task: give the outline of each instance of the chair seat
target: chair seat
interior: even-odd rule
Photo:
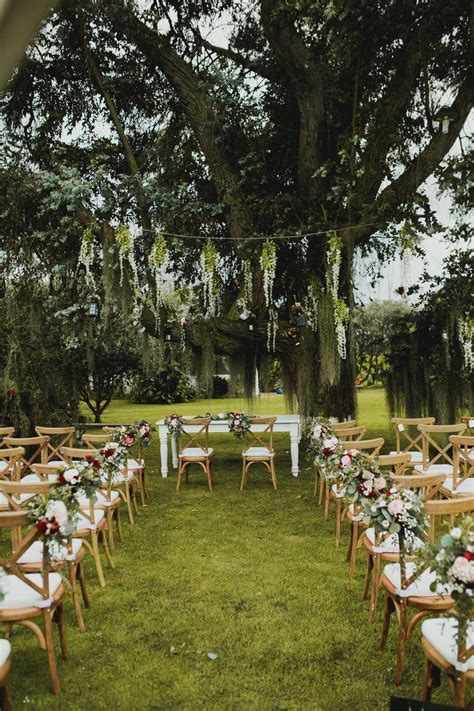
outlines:
[[[43,556],[43,541],[34,541],[32,544],[18,560],[18,564],[28,564],[41,563]],[[59,546],[50,546],[50,553],[52,561],[63,561],[67,559],[68,553],[67,545]],[[72,539],[72,554],[74,558],[76,558],[82,546],[82,539]]]
[[[341,489],[338,489],[337,484],[333,484],[331,487],[331,491],[334,497],[337,498],[343,498],[345,495],[345,487]]]
[[[68,466],[66,462],[66,461],[60,459],[58,460],[54,459],[47,461],[48,466],[54,466],[59,468],[63,468]]]
[[[0,639],[0,667],[2,667],[7,661],[10,655],[11,651],[11,645],[9,641],[5,639]]]
[[[435,591],[432,591],[430,587],[432,583],[436,581],[436,574],[430,569],[426,569],[405,589],[401,589],[401,582],[400,567],[399,563],[392,563],[385,566],[383,574],[395,589],[398,597],[439,597],[440,595],[449,596],[450,592],[449,586],[438,584]],[[410,578],[416,571],[416,563],[407,561],[406,568],[407,577]]]
[[[410,462],[413,463],[422,463],[423,459],[423,453],[418,451],[411,451],[407,452],[399,451],[390,451],[388,455],[392,456],[400,454],[404,454],[408,453],[410,456]]]
[[[109,506],[114,504],[120,496],[119,492],[112,490],[110,493],[110,502],[105,495],[100,492],[96,492],[96,500],[94,504],[95,507]],[[89,498],[83,495],[81,495],[76,497],[76,499],[82,508],[86,508],[89,503]]]
[[[135,471],[141,469],[145,466],[145,463],[143,459],[137,460],[132,458],[127,460],[127,469],[130,471]]]
[[[4,592],[4,599],[0,601],[0,610],[15,609],[25,607],[44,607],[42,596],[32,588],[25,582],[14,575],[7,575],[2,581]],[[49,588],[50,598],[52,598],[62,584],[62,579],[60,574],[54,572],[49,574]],[[31,573],[24,576],[40,587],[42,586],[42,575],[39,573]]]
[[[474,656],[469,658],[465,663],[458,662],[457,657],[457,643],[456,639],[457,631],[457,618],[431,618],[423,621],[421,628],[422,637],[427,640],[447,663],[452,665],[458,671],[462,672],[474,670]],[[467,648],[474,644],[474,623],[472,620],[468,625]]]
[[[35,483],[42,482],[46,481],[46,479],[36,474],[29,474],[21,479],[21,483]],[[57,480],[57,474],[48,474],[47,480],[53,482]]]
[[[207,452],[202,449],[198,447],[190,447],[186,448],[179,453],[179,458],[207,458],[213,454],[213,448],[208,448]]]
[[[264,457],[269,458],[274,456],[274,452],[266,447],[253,446],[242,452],[242,457],[259,457],[257,458]]]
[[[25,502],[33,498],[36,494],[32,493],[26,494],[21,494],[19,497],[13,497],[14,501],[21,503]],[[0,493],[0,508],[4,509],[8,509],[9,505],[8,498],[2,493]]]
[[[463,479],[458,479],[456,489],[453,488],[453,477],[448,477],[443,483],[443,489],[444,489],[451,493],[460,494],[467,494],[474,493],[474,478],[472,477],[467,478]]]
[[[127,472],[123,471],[124,472],[118,472],[114,473],[112,480],[112,485],[117,485],[125,483],[131,481],[134,477],[133,471],[127,469]],[[108,484],[108,480],[106,476],[101,476],[101,480],[105,488]]]
[[[414,470],[420,473],[425,474],[446,474],[446,476],[453,476],[453,466],[446,463],[447,464],[439,464],[431,465],[426,468],[421,464],[415,465]]]
[[[79,514],[77,519],[76,526],[76,531],[91,529],[92,523],[88,518],[81,514]],[[93,513],[94,515],[94,522],[95,526],[99,525],[104,518],[105,514],[103,509],[94,509]]]

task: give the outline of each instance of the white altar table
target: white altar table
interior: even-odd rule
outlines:
[[[298,477],[299,471],[298,461],[299,453],[300,427],[300,415],[278,415],[274,427],[274,432],[289,432],[290,440],[291,464],[291,472],[294,477]],[[160,444],[161,474],[164,479],[168,476],[168,439],[171,438],[172,465],[175,470],[178,466],[178,452],[176,439],[170,436],[163,419],[156,422],[159,433]],[[224,419],[212,420],[209,427],[209,434],[225,433],[229,434],[228,424],[228,420]],[[251,429],[256,432],[266,429],[264,425],[253,425]],[[200,426],[191,426],[187,425],[186,428],[189,432],[195,432],[199,430]],[[215,449],[216,457],[218,457],[218,449]]]

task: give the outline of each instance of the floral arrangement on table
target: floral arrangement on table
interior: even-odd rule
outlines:
[[[179,436],[183,430],[184,422],[184,418],[181,416],[174,413],[164,418],[164,424],[167,426],[169,434],[175,438]]]
[[[238,438],[244,438],[251,428],[251,421],[252,417],[246,413],[242,412],[232,412],[232,411],[227,414],[228,424],[229,431],[233,434]]]
[[[119,445],[128,449],[138,443],[145,447],[149,445],[151,441],[151,426],[146,420],[138,420],[130,425],[123,425],[115,429],[113,433],[113,441],[118,443]]]
[[[455,603],[459,624],[458,631],[465,642],[466,625],[474,610],[474,520],[468,516],[462,519],[457,526],[452,528],[436,543],[426,543],[418,553],[417,558],[418,563],[427,567],[436,573],[437,581],[433,583],[431,587],[435,591],[437,583],[447,584],[452,590],[450,594]]]
[[[71,537],[76,527],[77,513],[79,507],[75,499],[67,494],[63,500],[59,495],[56,487],[54,491],[50,491],[48,496],[37,496],[27,504],[28,518],[39,533],[41,538],[51,554],[64,545],[66,539]]]

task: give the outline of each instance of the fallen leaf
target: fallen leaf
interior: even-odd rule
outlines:
[[[207,655],[210,660],[215,661],[218,657],[218,655],[216,653],[212,652],[208,652]]]

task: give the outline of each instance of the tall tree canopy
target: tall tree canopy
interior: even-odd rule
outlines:
[[[441,228],[423,186],[433,174],[448,191],[457,165],[447,156],[459,137],[472,106],[473,84],[471,70],[473,12],[471,0],[317,0],[260,0],[256,2],[165,0],[63,0],[30,49],[1,102],[6,138],[2,169],[8,186],[31,187],[34,214],[13,195],[0,220],[5,253],[30,264],[54,263],[56,278],[68,281],[72,263],[80,256],[83,290],[99,290],[109,313],[122,292],[123,311],[138,309],[140,326],[153,335],[162,334],[167,311],[160,306],[160,270],[165,264],[182,286],[201,284],[204,295],[194,306],[185,335],[204,363],[212,362],[211,352],[227,354],[249,377],[272,349],[283,363],[287,392],[296,392],[303,415],[325,410],[339,416],[354,413],[354,364],[349,310],[353,307],[353,254],[375,250],[383,259],[400,249],[416,249],[419,235]],[[225,26],[221,38],[210,29]],[[133,239],[120,224],[132,226]],[[444,131],[438,120],[447,116]]]

